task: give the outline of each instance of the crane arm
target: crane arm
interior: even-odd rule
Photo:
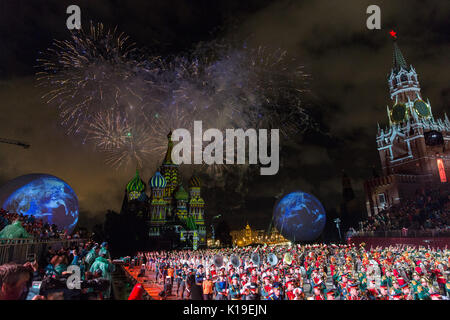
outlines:
[[[30,147],[31,146],[27,143],[15,140],[10,139],[0,138],[0,143],[10,144],[15,145],[22,147],[26,149]]]

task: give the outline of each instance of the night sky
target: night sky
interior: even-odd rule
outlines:
[[[282,168],[276,176],[252,176],[238,182],[239,188],[219,186],[203,191],[209,217],[221,212],[233,228],[242,227],[247,221],[256,228],[264,228],[268,225],[276,195],[297,189],[312,193],[321,200],[328,211],[332,212],[341,202],[341,173],[344,169],[351,178],[360,207],[364,211],[363,181],[372,176],[372,165],[380,166],[375,141],[377,122],[387,126],[386,104],[391,104],[386,80],[392,64],[392,41],[389,35],[391,28],[397,32],[399,45],[408,63],[414,66],[419,76],[423,97],[430,99],[434,116],[439,117],[449,111],[450,99],[450,2],[441,0],[381,1],[312,1],[218,0],[188,1],[176,0],[124,1],[0,0],[0,137],[22,140],[32,144],[29,150],[7,145],[0,145],[0,185],[20,175],[32,173],[48,173],[61,178],[71,185],[79,197],[81,214],[80,223],[89,226],[102,221],[107,209],[120,210],[125,183],[132,178],[134,169],[116,170],[105,165],[103,157],[76,137],[67,136],[59,125],[57,110],[41,100],[42,90],[36,86],[35,76],[38,53],[51,45],[53,39],[66,40],[70,34],[65,26],[67,6],[73,4],[81,6],[83,26],[91,21],[104,23],[108,27],[116,26],[140,46],[163,55],[187,50],[200,41],[206,41],[219,37],[234,37],[249,38],[255,44],[285,49],[305,66],[305,70],[311,75],[309,86],[312,112],[322,128],[321,133],[310,133],[300,136],[282,150],[281,157]],[[366,25],[366,7],[372,4],[380,5],[382,13],[382,30],[367,30]],[[146,183],[154,172],[156,164],[149,164],[141,173]]]

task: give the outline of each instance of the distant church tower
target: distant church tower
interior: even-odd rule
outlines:
[[[444,119],[436,119],[433,115],[430,100],[423,100],[417,73],[412,65],[408,65],[397,43],[397,39],[394,37],[393,65],[388,78],[389,91],[392,103],[386,107],[389,126],[385,128],[378,127],[376,139],[383,174],[365,182],[367,211],[369,215],[375,214],[383,209],[399,202],[404,198],[413,195],[415,191],[421,187],[436,185],[443,187],[448,187],[448,179],[450,172],[450,121],[445,113]]]
[[[345,171],[342,171],[342,200],[340,206],[340,215],[342,219],[342,225],[346,228],[354,225],[360,218],[361,213],[357,205],[358,203],[355,198],[355,194],[352,185],[350,177],[346,173]]]
[[[344,202],[348,202],[354,199],[355,197],[354,191],[351,182],[351,180],[345,172],[343,170],[342,177],[342,182],[343,200]]]

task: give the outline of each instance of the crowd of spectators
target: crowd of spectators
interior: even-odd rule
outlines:
[[[401,203],[391,206],[370,217],[365,221],[363,221],[361,226],[362,231],[379,231],[414,230],[422,231],[437,230],[448,230],[450,223],[450,195],[448,191],[433,189],[424,190],[424,188],[416,191],[414,197],[401,201]]]
[[[71,247],[56,249],[49,247],[41,256],[29,261],[23,265],[14,263],[0,265],[0,300],[102,300],[111,298],[111,274],[115,268],[112,263],[108,249],[108,244],[105,242],[100,245],[91,241],[83,243],[81,241]],[[74,268],[80,272],[73,272]]]
[[[56,239],[60,239],[81,238],[82,236],[78,230],[71,235],[65,230],[58,229],[57,225],[47,223],[41,219],[37,219],[32,215],[27,215],[19,214],[14,212],[10,212],[1,208],[0,211],[0,230],[3,230],[3,228],[17,221],[19,221],[25,230],[32,238],[37,239],[43,240]]]

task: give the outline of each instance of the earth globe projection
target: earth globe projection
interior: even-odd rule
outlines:
[[[70,233],[77,224],[79,211],[78,204],[78,199],[72,188],[64,181],[54,176],[46,174],[29,174],[11,180],[0,188],[0,204],[3,209],[28,216],[33,216],[37,219],[42,219],[44,223],[55,224],[61,230],[66,230]]]
[[[312,241],[317,239],[323,231],[326,221],[326,213],[324,208],[317,198],[307,193],[300,191],[295,191],[286,195],[278,201],[274,207],[273,214],[273,223],[277,230],[287,239],[294,242],[299,241]]]

